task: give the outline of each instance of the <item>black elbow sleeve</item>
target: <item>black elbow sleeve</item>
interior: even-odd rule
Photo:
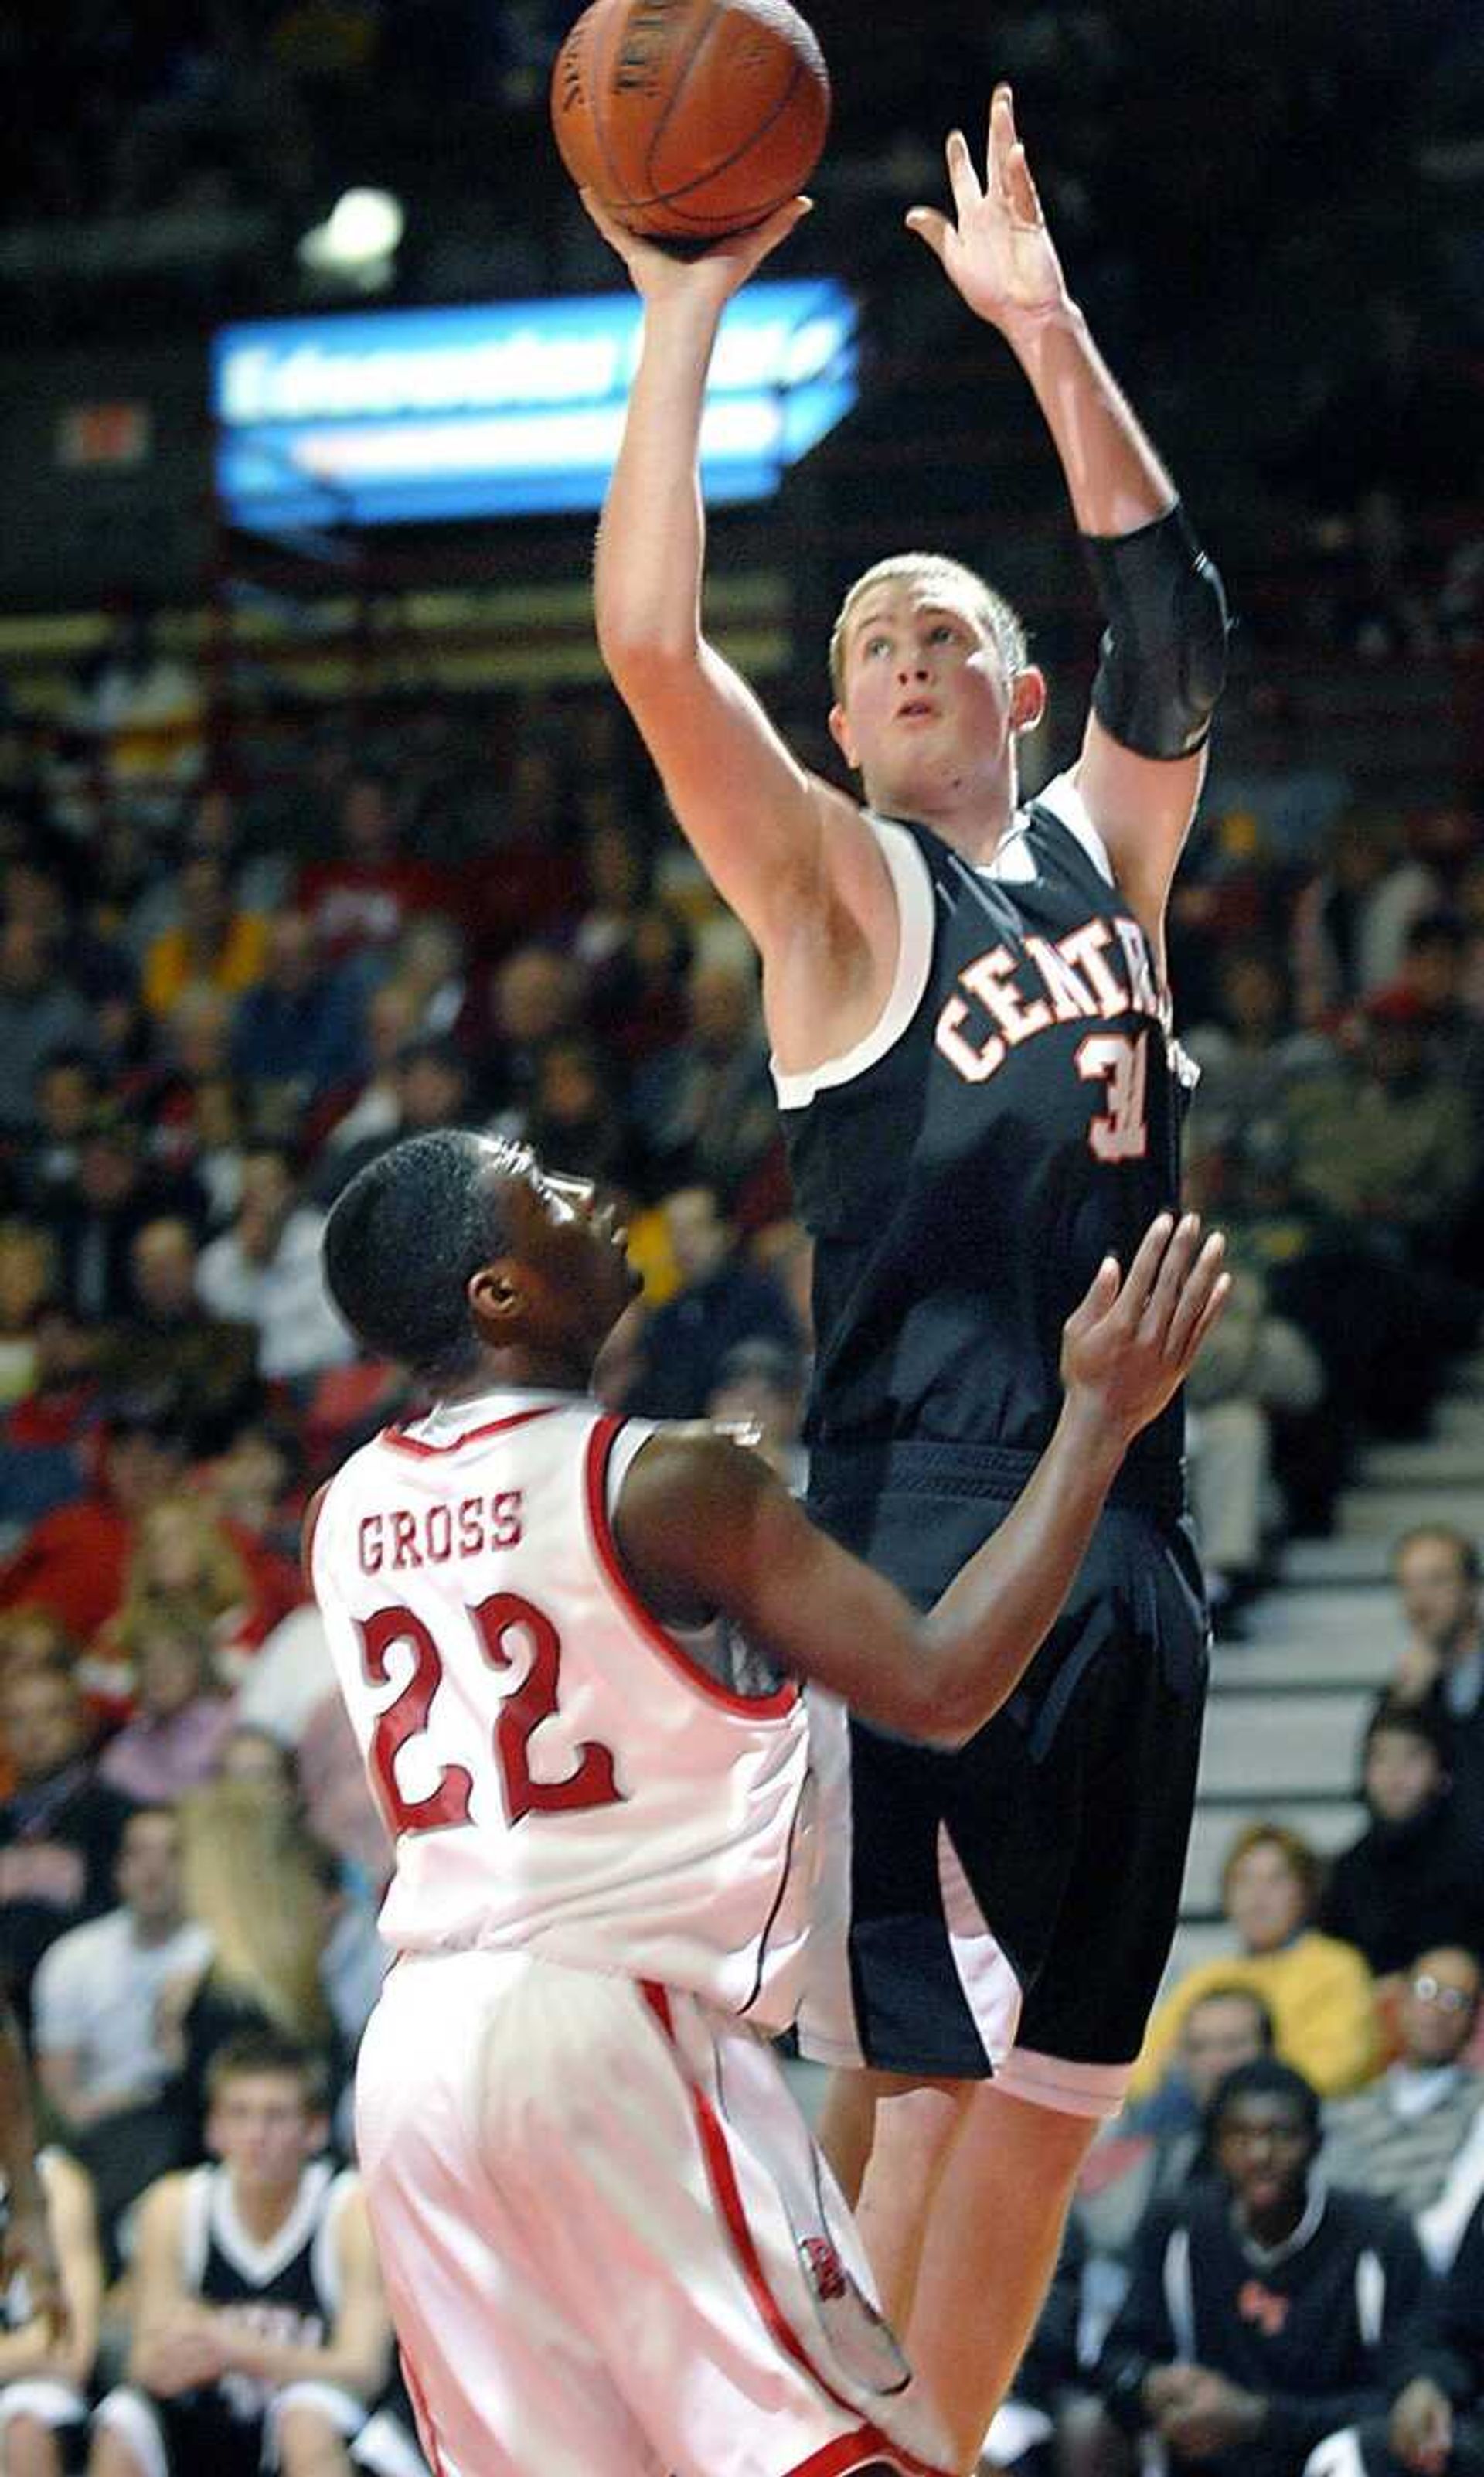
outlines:
[[[1112,738],[1140,756],[1173,761],[1192,754],[1203,743],[1225,678],[1228,615],[1222,577],[1201,549],[1178,502],[1166,515],[1125,537],[1082,537],[1082,545],[1107,624],[1093,693],[1093,711]]]

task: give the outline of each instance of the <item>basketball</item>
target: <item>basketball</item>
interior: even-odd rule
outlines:
[[[578,186],[592,189],[614,217],[637,235],[702,244],[756,225],[799,191],[820,159],[829,116],[829,83],[823,55],[811,29],[785,0],[595,0],[569,32],[555,65],[551,100],[554,129],[564,164]]]

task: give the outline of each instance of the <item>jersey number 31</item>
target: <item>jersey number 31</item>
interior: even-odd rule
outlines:
[[[574,1768],[556,1781],[533,1778],[528,1757],[532,1734],[557,1712],[561,1643],[556,1629],[543,1612],[518,1594],[494,1594],[467,1612],[484,1661],[493,1671],[520,1677],[494,1724],[493,1749],[507,1824],[513,1826],[529,1814],[598,1808],[621,1801],[612,1753],[599,1742],[581,1741],[574,1750]],[[373,1687],[388,1684],[388,1653],[403,1643],[412,1652],[412,1669],[401,1690],[376,1720],[370,1750],[371,1780],[391,1837],[452,1828],[470,1821],[473,1775],[463,1764],[443,1765],[434,1789],[422,1798],[408,1799],[398,1785],[395,1766],[402,1748],[426,1730],[430,1709],[444,1674],[437,1645],[427,1624],[407,1607],[389,1607],[359,1623],[364,1675]],[[523,1636],[530,1653],[523,1670],[510,1643]]]

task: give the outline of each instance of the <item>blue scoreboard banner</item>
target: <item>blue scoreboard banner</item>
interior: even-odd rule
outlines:
[[[218,507],[232,525],[267,532],[596,509],[612,466],[639,341],[641,303],[629,292],[445,309],[377,312],[235,325],[212,338],[211,386]],[[728,306],[714,357],[702,435],[703,481],[711,502],[753,500],[775,492],[783,474],[842,418],[856,398],[855,305],[844,286],[830,278],[754,282]]]

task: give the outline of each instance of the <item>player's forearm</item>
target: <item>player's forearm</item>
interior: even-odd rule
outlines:
[[[925,1633],[937,1657],[945,1735],[967,1737],[983,1725],[1013,1692],[1060,1611],[1125,1454],[1125,1438],[1082,1399],[1067,1399],[1052,1438],[1010,1515],[960,1571],[925,1622]]]
[[[1007,336],[1036,396],[1061,463],[1078,532],[1106,538],[1132,533],[1166,513],[1175,504],[1176,488],[1102,359],[1080,310],[1071,302],[1025,322]]]
[[[595,569],[595,612],[600,644],[611,668],[620,669],[626,659],[689,652],[698,640],[705,529],[699,479],[700,436],[707,373],[720,313],[705,304],[682,299],[647,309],[640,362],[631,393],[622,441],[598,531]]]

